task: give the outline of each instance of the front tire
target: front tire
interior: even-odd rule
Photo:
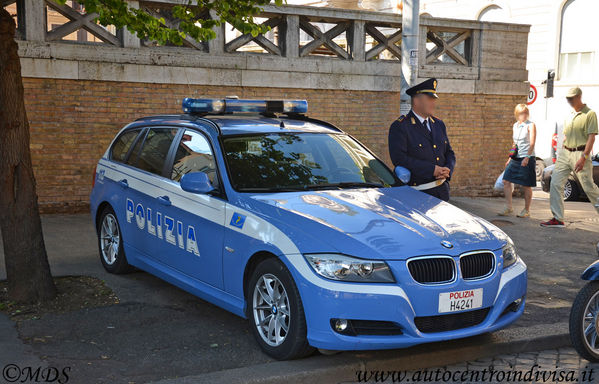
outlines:
[[[579,197],[579,191],[577,183],[570,179],[569,178],[564,186],[564,200],[567,201],[573,201],[578,199]]]
[[[249,323],[255,338],[262,349],[268,355],[279,360],[286,360],[300,358],[308,355],[315,350],[307,342],[307,327],[302,302],[298,290],[290,273],[282,262],[275,258],[270,258],[261,262],[254,270],[248,285],[247,293],[248,313]]]
[[[576,297],[572,306],[569,322],[569,331],[572,344],[581,357],[592,362],[599,362],[599,338],[598,334],[599,324],[599,281],[591,281],[583,287]]]
[[[123,240],[119,224],[114,211],[111,207],[107,206],[102,212],[99,218],[97,231],[100,256],[101,263],[107,272],[115,274],[122,274],[131,272],[133,268],[128,264],[123,247]]]

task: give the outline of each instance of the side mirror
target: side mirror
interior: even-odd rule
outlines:
[[[198,194],[205,194],[210,192],[214,190],[206,173],[202,172],[194,172],[183,175],[180,181],[181,188],[185,191]]]
[[[397,166],[394,170],[395,174],[399,179],[401,181],[406,185],[409,181],[411,177],[411,172],[406,168],[401,166]]]

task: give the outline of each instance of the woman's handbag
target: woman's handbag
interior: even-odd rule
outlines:
[[[518,147],[515,143],[510,150],[509,153],[509,157],[513,159],[517,158],[518,154]]]

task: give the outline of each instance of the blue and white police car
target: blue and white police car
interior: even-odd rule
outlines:
[[[97,165],[91,197],[91,210],[97,229],[101,263],[109,273],[125,273],[135,266],[248,320],[255,338],[266,353],[281,360],[304,356],[317,348],[325,351],[397,348],[485,333],[507,326],[523,314],[527,283],[527,269],[507,235],[490,223],[404,184],[409,176],[402,168],[393,172],[358,141],[329,123],[307,117],[307,102],[290,100],[245,100],[231,99],[184,99],[183,114],[142,117],[121,130]]]

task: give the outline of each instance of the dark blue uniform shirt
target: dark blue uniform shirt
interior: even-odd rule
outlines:
[[[400,165],[411,171],[410,185],[418,185],[435,181],[434,172],[435,165],[449,168],[452,175],[456,159],[448,138],[445,124],[441,120],[434,117],[429,118],[430,132],[411,111],[406,116],[402,116],[392,123],[389,132],[389,153],[394,166]],[[446,201],[449,200],[449,180],[437,187],[422,191]]]

